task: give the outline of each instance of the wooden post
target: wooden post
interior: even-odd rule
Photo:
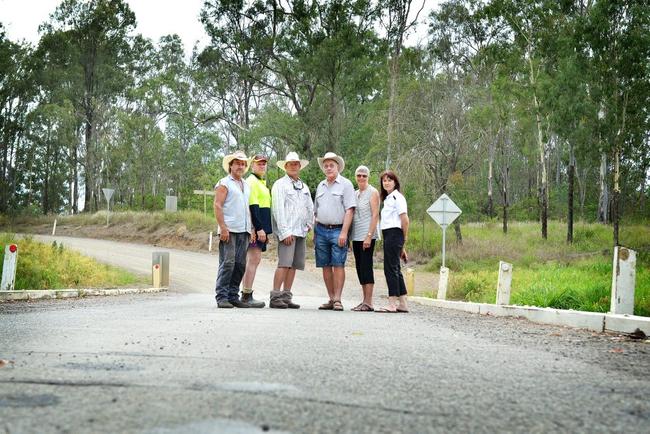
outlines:
[[[415,291],[414,282],[414,269],[410,267],[409,266],[406,270],[406,283],[407,293],[409,296],[413,296],[415,294],[414,289]]]
[[[635,277],[636,255],[636,251],[620,246],[614,247],[613,270],[610,311],[614,314],[624,314],[633,315],[634,310]]]
[[[496,304],[499,305],[506,305],[510,304],[511,285],[512,277],[512,264],[506,262],[500,261],[499,264],[499,270],[497,287]]]
[[[153,287],[156,288],[160,288],[161,286],[161,269],[159,264],[155,264],[152,268],[152,279]]]
[[[17,263],[17,251],[18,249],[16,244],[6,245],[5,252],[2,273],[2,278],[0,284],[0,290],[5,291],[15,290],[15,278]]]
[[[449,271],[448,267],[441,267],[440,270],[439,284],[438,288],[437,299],[444,300],[446,299],[446,294],[448,285]]]

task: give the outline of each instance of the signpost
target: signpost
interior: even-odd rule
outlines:
[[[113,195],[115,190],[107,188],[103,188],[102,190],[107,201],[107,222],[106,226],[109,226],[110,204],[110,201]]]
[[[443,194],[426,210],[433,220],[441,226],[442,230],[442,267],[445,268],[446,233],[447,226],[454,222],[459,217],[462,212],[458,206],[445,194]]]
[[[196,194],[202,194],[204,199],[204,214],[207,214],[207,195],[214,196],[214,191],[206,190],[194,190],[193,193]]]

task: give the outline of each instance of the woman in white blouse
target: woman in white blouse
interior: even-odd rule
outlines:
[[[400,184],[397,176],[394,172],[387,170],[380,175],[381,185],[380,197],[383,203],[380,226],[382,232],[384,256],[384,272],[388,288],[389,296],[388,306],[377,310],[377,312],[385,312],[394,313],[399,312],[408,313],[407,301],[407,292],[403,276],[401,272],[400,259],[407,261],[407,254],[404,247],[408,237],[409,219],[407,213],[407,201],[400,191]]]

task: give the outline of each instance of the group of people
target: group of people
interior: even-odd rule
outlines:
[[[289,152],[285,159],[276,163],[286,174],[275,182],[270,191],[266,183],[268,157],[258,154],[249,159],[242,150],[223,157],[223,168],[228,174],[215,185],[214,211],[219,228],[219,266],[216,284],[216,300],[219,308],[263,308],[267,303],[253,298],[253,284],[262,253],[266,250],[270,235],[274,234],[278,241],[277,255],[278,260],[269,301],[270,308],[293,309],[301,308],[293,300],[292,288],[297,270],[305,270],[306,236],[313,228],[316,266],[321,268],[329,300],[318,309],[340,311],[344,310],[341,299],[345,278],[345,265],[351,240],[357,273],[364,297],[352,311],[394,313],[408,311],[406,286],[401,272],[400,259],[407,260],[405,248],[409,225],[406,200],[400,191],[400,183],[396,173],[386,170],[380,176],[380,191],[369,184],[370,169],[361,165],[355,170],[356,192],[351,181],[341,175],[345,167],[345,159],[330,151],[317,161],[326,178],[317,185],[313,201],[308,185],[300,178],[300,172],[310,163],[295,152]],[[384,271],[389,293],[388,306],[375,310],[373,303],[374,276],[373,259],[376,240],[383,236],[384,258]],[[243,179],[250,166],[253,174]],[[238,291],[242,283],[241,297]]]

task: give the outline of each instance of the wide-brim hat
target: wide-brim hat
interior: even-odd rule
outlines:
[[[322,171],[324,171],[323,164],[323,162],[327,160],[331,160],[336,161],[339,167],[339,173],[343,172],[345,165],[344,159],[333,152],[327,152],[322,158],[318,158],[318,163]]]
[[[300,170],[304,169],[309,163],[309,161],[307,160],[300,159],[297,153],[292,151],[287,154],[284,160],[281,160],[276,163],[279,168],[286,171],[286,163],[296,161],[300,162]]]
[[[231,154],[224,156],[222,163],[222,166],[225,172],[229,173],[230,164],[233,160],[237,160],[244,161],[246,165],[244,172],[248,171],[250,165],[250,161],[243,151],[237,151]]]

